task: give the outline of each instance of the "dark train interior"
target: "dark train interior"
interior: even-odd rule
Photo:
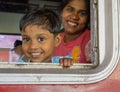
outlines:
[[[52,9],[56,11],[58,11],[61,0],[0,0],[0,11],[2,12],[6,12],[21,13],[26,13],[31,10],[39,7],[42,8],[47,8]]]

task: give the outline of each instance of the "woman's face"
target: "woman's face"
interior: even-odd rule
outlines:
[[[48,62],[50,61],[53,50],[56,44],[55,43],[55,39],[54,35],[47,30],[42,28],[42,27],[35,25],[28,25],[22,33],[22,40],[23,42],[22,47],[25,54],[32,62]]]
[[[71,0],[64,8],[62,14],[62,22],[66,33],[71,34],[77,34],[81,33],[82,30],[83,32],[87,24],[88,18],[87,8],[86,4],[84,0]]]

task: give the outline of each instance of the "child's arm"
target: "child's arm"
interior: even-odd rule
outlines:
[[[72,66],[74,62],[72,58],[60,58],[59,63],[63,68],[68,68]]]
[[[69,56],[56,56],[52,57],[52,63],[58,63],[64,68],[68,68],[72,66],[74,62],[73,61],[72,57],[68,55]]]

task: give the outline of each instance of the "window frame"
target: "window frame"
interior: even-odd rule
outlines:
[[[41,63],[43,64],[33,63],[35,64],[24,63],[18,64],[20,63],[0,63],[0,84],[85,84],[97,82],[102,80],[108,77],[112,72],[115,68],[118,62],[119,52],[119,34],[118,7],[118,1],[120,0],[113,1],[115,0],[90,0],[95,2],[94,3],[93,7],[98,7],[98,17],[94,15],[95,20],[98,20],[96,24],[99,25],[95,27],[94,32],[97,28],[97,30],[95,33],[95,38],[97,41],[98,42],[94,41],[97,47],[97,48],[92,47],[94,48],[93,49],[97,54],[98,57],[97,58],[93,58],[97,61],[99,59],[100,64],[96,63],[91,65],[89,63],[87,67],[87,64],[84,65],[76,64],[69,69],[62,69],[62,67],[57,64],[47,64]],[[108,4],[107,6],[108,2],[111,6],[111,9],[109,9]],[[99,66],[96,67],[96,64]],[[100,51],[98,54],[98,50]],[[95,65],[95,67],[93,67],[93,65]],[[108,51],[112,50],[111,51],[111,52]],[[102,13],[103,15],[100,14]],[[106,16],[109,15],[111,16]],[[102,9],[101,7],[102,5]],[[111,17],[111,21],[110,19]],[[108,34],[109,32],[109,36]],[[103,53],[102,51],[103,49]]]

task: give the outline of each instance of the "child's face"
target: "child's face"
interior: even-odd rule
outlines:
[[[62,22],[64,26],[65,31],[70,34],[74,34],[77,33],[75,34],[82,33],[79,31],[83,31],[86,26],[88,18],[87,9],[86,4],[84,0],[73,0],[67,4],[64,8],[62,14]]]
[[[41,26],[33,25],[28,25],[28,27],[27,25],[22,33],[22,38],[23,42],[22,47],[25,54],[32,62],[50,62],[52,53],[54,48],[57,44],[58,41],[57,36],[55,38],[54,35],[47,30],[42,28]]]

